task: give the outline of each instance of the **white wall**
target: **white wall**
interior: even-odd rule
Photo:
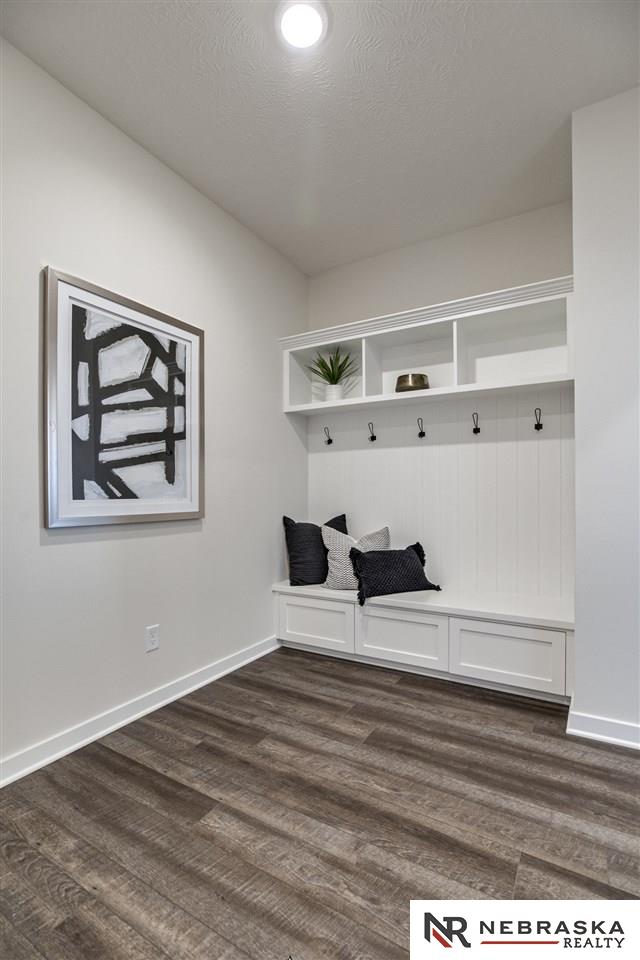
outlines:
[[[576,388],[576,452],[577,596],[575,692],[569,727],[572,731],[640,744],[640,587],[639,448],[640,433],[639,298],[639,201],[640,87],[577,112],[573,115],[573,218],[575,293],[573,298]]]
[[[309,419],[309,516],[318,522],[346,510],[351,534],[357,537],[389,524],[395,548],[420,540],[427,554],[427,574],[451,594],[516,594],[526,597],[561,597],[571,603],[574,586],[573,399],[571,389],[555,387],[539,391],[438,400],[365,412],[345,412],[330,420],[333,445],[324,445],[323,418]],[[534,408],[539,405],[543,409],[544,431],[534,431]],[[368,443],[367,419],[375,420],[376,444]],[[427,437],[418,440],[416,417],[423,416]],[[471,413],[477,410],[482,433],[474,437]]]
[[[3,145],[2,168],[4,467],[3,547],[4,551],[3,754],[8,756],[272,635],[271,582],[285,574],[280,514],[306,512],[306,450],[294,427],[281,413],[280,354],[276,339],[304,327],[307,280],[286,261],[8,45],[2,44]],[[206,330],[206,516],[203,522],[156,523],[133,527],[46,531],[42,528],[41,379],[41,270],[47,264],[111,289]],[[161,624],[161,651],[150,655],[143,653],[143,628],[152,622]],[[36,750],[7,764],[10,772],[42,754]]]
[[[571,209],[569,203],[562,203],[518,216],[428,241],[411,245],[334,269],[310,279],[308,318],[308,329],[315,329],[424,306],[569,274],[572,270],[571,231]]]

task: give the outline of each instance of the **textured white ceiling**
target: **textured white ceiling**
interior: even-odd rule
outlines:
[[[310,274],[389,249],[564,200],[570,196],[570,111],[626,89],[638,82],[638,3],[633,0],[347,0],[329,3],[330,32],[319,50],[293,51],[278,43],[273,26],[276,3],[244,0],[4,0],[1,33],[75,93]]]

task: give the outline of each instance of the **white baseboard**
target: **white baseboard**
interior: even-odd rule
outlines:
[[[274,637],[269,637],[186,675],[111,709],[3,759],[0,764],[1,770],[0,786],[5,786],[48,764],[181,697],[277,649],[280,643]]]
[[[634,749],[640,750],[640,724],[636,724],[578,712],[570,708],[566,732],[570,735],[578,736]]]

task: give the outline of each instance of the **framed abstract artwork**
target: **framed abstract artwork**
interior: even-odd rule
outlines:
[[[204,458],[203,385],[204,331],[50,267],[46,271],[45,348],[45,402],[46,526],[55,527],[198,518],[203,516],[203,470]]]

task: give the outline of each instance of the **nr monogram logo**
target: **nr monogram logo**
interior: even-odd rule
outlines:
[[[437,919],[433,914],[425,912],[424,917],[424,937],[430,943],[432,937],[442,946],[448,948],[452,948],[454,938],[457,938],[464,948],[470,948],[471,944],[464,935],[467,928],[467,921],[462,917],[444,917],[442,921]]]

